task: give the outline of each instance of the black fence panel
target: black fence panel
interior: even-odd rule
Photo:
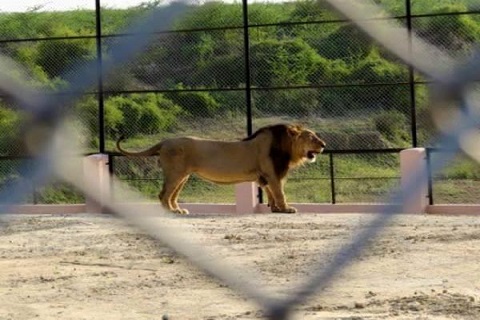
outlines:
[[[126,137],[125,146],[131,149],[143,149],[166,137],[192,135],[225,140],[239,140],[262,126],[279,122],[297,122],[312,128],[327,142],[329,154],[315,164],[293,172],[286,190],[293,202],[372,202],[392,185],[398,184],[398,162],[390,152],[413,147],[427,147],[435,129],[429,111],[428,81],[364,35],[357,26],[335,13],[321,1],[251,3],[209,2],[190,5],[168,30],[154,30],[154,41],[133,60],[107,74],[103,66],[111,57],[111,45],[120,39],[134,39],[136,35],[122,32],[123,28],[158,5],[156,1],[143,3],[127,9],[115,9],[102,6],[102,1],[89,0],[85,9],[66,11],[42,11],[42,5],[29,11],[17,13],[0,12],[0,52],[25,68],[24,80],[34,86],[49,90],[54,94],[67,94],[70,86],[66,72],[74,73],[85,64],[97,63],[97,85],[89,88],[82,100],[70,107],[76,117],[70,124],[80,127],[78,137],[85,153],[116,153],[115,141],[122,135]],[[385,7],[386,19],[394,20],[456,58],[468,57],[480,39],[480,12],[470,2],[390,0],[380,1]],[[0,156],[7,164],[11,156],[26,156],[24,147],[16,143],[16,124],[23,115],[11,110],[11,104],[0,96]],[[198,199],[186,197],[185,201],[226,201],[232,198],[232,188],[216,187],[191,179],[191,195],[198,195]],[[124,179],[147,179],[140,167],[147,164],[116,157],[117,168],[113,171]],[[147,196],[152,198],[162,182],[134,180]],[[367,171],[361,176],[348,174],[348,170],[357,167]],[[402,44],[414,54],[416,49],[407,42]],[[8,172],[0,173],[0,179],[9,180]],[[380,17],[372,15],[363,18],[373,21]],[[312,194],[302,192],[311,188]],[[156,180],[162,172],[155,172]],[[462,201],[452,196],[451,201]],[[443,199],[434,193],[433,198]],[[477,178],[468,176],[470,182]]]
[[[429,174],[429,190],[430,204],[476,204],[480,203],[480,165],[474,160],[463,154],[458,154],[444,170],[434,175]],[[427,151],[429,161],[435,160],[436,157],[445,157],[445,155],[454,151],[452,151],[430,148]]]

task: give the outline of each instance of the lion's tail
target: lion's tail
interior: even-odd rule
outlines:
[[[160,150],[161,145],[160,143],[153,146],[148,149],[142,151],[136,152],[131,152],[127,151],[120,146],[120,144],[125,138],[126,137],[122,136],[117,140],[116,145],[117,148],[120,153],[126,156],[134,156],[138,157],[145,156],[150,156],[158,154],[159,148]]]

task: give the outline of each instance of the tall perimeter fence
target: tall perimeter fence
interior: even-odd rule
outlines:
[[[158,1],[142,2],[125,10],[102,7],[102,1],[83,1],[87,7],[69,11],[51,11],[40,5],[22,13],[0,12],[0,53],[18,63],[25,69],[27,85],[37,88],[46,88],[51,96],[68,97],[76,87],[72,81],[86,65],[96,65],[90,76],[90,82],[71,108],[76,116],[68,123],[82,129],[76,138],[81,140],[83,154],[105,153],[110,155],[110,171],[156,202],[162,175],[153,158],[127,159],[117,154],[114,143],[122,134],[128,138],[124,145],[133,150],[143,149],[166,137],[192,135],[220,139],[241,139],[263,125],[281,122],[299,122],[315,130],[327,143],[327,151],[315,165],[303,167],[290,176],[286,191],[290,201],[308,203],[356,203],[381,201],[400,181],[399,151],[407,148],[428,147],[428,157],[443,157],[445,151],[431,143],[435,128],[430,112],[429,78],[364,34],[358,26],[331,8],[326,1],[262,2],[210,2],[186,5],[183,11],[171,16],[168,26],[147,31],[151,41],[131,59],[112,69],[106,69],[119,42],[132,42],[147,30],[131,31],[128,26],[160,6]],[[405,27],[408,37],[399,43],[414,61],[418,58],[410,35],[414,34],[454,59],[468,58],[480,37],[480,11],[474,0],[446,1],[380,0],[382,15],[367,13],[361,19],[374,25],[378,20],[397,23]],[[83,193],[69,184],[53,181],[45,186],[35,186],[18,169],[29,155],[19,137],[24,113],[14,110],[9,99],[1,99],[0,106],[0,182],[4,189],[14,181],[23,180],[30,190],[23,201],[27,203],[79,203],[84,201]],[[480,168],[477,163],[463,156],[457,156],[447,170],[429,175],[429,203],[477,203],[480,198]],[[214,185],[192,178],[181,195],[184,202],[234,202],[233,187]]]
[[[131,121],[142,117],[124,113],[129,108],[139,112],[146,109],[151,99],[156,102],[148,115],[154,119],[159,105],[165,105],[160,121],[172,116],[172,110],[177,110],[183,117],[177,119],[178,125],[164,131],[171,135],[180,131],[214,133],[218,125],[225,136],[239,130],[238,134],[244,134],[264,122],[300,118],[298,109],[289,107],[301,105],[302,99],[318,91],[316,108],[310,110],[303,119],[328,135],[329,121],[331,132],[346,130],[346,140],[370,141],[361,133],[369,131],[367,115],[371,117],[390,111],[385,118],[390,119],[395,110],[395,125],[400,124],[406,139],[395,144],[370,128],[370,133],[378,138],[370,140],[393,144],[390,147],[415,147],[415,135],[419,144],[421,126],[418,121],[420,110],[428,106],[419,102],[420,88],[432,81],[428,108],[433,115],[432,122],[441,131],[430,140],[432,148],[428,153],[428,167],[414,169],[403,183],[405,192],[391,191],[387,203],[409,203],[422,187],[417,183],[418,176],[435,176],[444,169],[453,170],[451,165],[460,150],[477,164],[480,160],[478,151],[479,101],[475,81],[480,73],[480,51],[468,53],[466,58],[454,56],[463,48],[463,41],[456,41],[459,33],[450,33],[451,28],[433,39],[425,39],[421,29],[417,30],[418,36],[411,33],[413,26],[423,19],[440,19],[433,25],[437,35],[439,28],[466,25],[464,31],[476,30],[475,14],[445,14],[433,17],[391,17],[391,13],[369,1],[329,0],[328,3],[355,24],[329,16],[321,3],[300,3],[310,8],[304,14],[315,12],[339,25],[348,25],[343,31],[353,43],[369,43],[362,35],[364,33],[382,44],[382,48],[375,48],[371,43],[367,56],[373,55],[373,62],[357,62],[359,66],[368,65],[360,73],[366,79],[369,71],[391,76],[392,70],[403,70],[408,77],[414,77],[413,92],[412,83],[356,86],[302,84],[302,88],[284,88],[276,81],[298,82],[298,78],[285,78],[297,71],[306,60],[293,54],[301,52],[297,41],[289,42],[283,36],[301,31],[296,30],[297,24],[266,24],[267,25],[233,28],[222,39],[226,42],[211,52],[211,47],[195,44],[205,56],[203,63],[218,62],[213,58],[228,50],[223,58],[227,61],[230,53],[227,44],[232,41],[241,48],[249,47],[240,58],[208,71],[208,75],[216,71],[232,78],[236,74],[226,73],[227,67],[238,66],[239,73],[247,73],[251,81],[238,88],[227,90],[226,85],[215,90],[200,90],[200,86],[182,82],[182,91],[156,91],[150,94],[139,90],[136,104],[129,100],[135,93],[132,92],[100,92],[99,89],[109,87],[109,80],[98,70],[114,75],[118,82],[135,79],[134,84],[146,88],[146,84],[131,76],[121,77],[119,71],[130,73],[134,70],[145,76],[148,70],[157,70],[164,59],[140,66],[128,64],[142,51],[140,61],[156,54],[140,50],[153,45],[162,53],[168,46],[157,46],[159,38],[176,42],[183,38],[178,33],[156,33],[152,31],[173,29],[177,17],[190,12],[192,5],[173,3],[159,10],[153,10],[126,28],[122,37],[103,37],[5,42],[2,52],[10,52],[28,71],[3,56],[0,57],[0,90],[5,103],[12,109],[2,108],[1,124],[10,126],[10,131],[3,131],[17,140],[7,140],[8,150],[26,150],[35,157],[24,159],[6,159],[21,162],[17,170],[25,179],[14,178],[0,191],[0,202],[20,202],[29,191],[32,184],[41,186],[54,176],[78,189],[92,199],[101,200],[99,186],[80,170],[78,163],[86,152],[106,152],[111,142],[108,136],[116,123],[120,130],[124,123],[132,136],[132,143],[143,144],[143,134],[160,135],[156,132],[148,132],[146,124],[136,126]],[[158,209],[129,210],[115,201],[105,201],[108,209],[146,232],[185,257],[195,266],[258,304],[266,319],[290,319],[294,309],[313,295],[322,292],[347,265],[354,261],[399,211],[398,205],[384,205],[364,228],[353,231],[351,242],[344,245],[325,262],[324,259],[312,265],[310,276],[279,298],[258,280],[258,274],[241,265],[241,273],[232,262],[221,259],[195,241],[200,235],[187,233],[181,220]],[[345,148],[329,152],[338,161],[333,171],[337,170],[341,157],[351,157],[344,164],[366,158],[380,171],[387,160],[395,163],[395,155],[392,158],[384,154],[358,154],[354,143],[351,149]],[[182,106],[181,99],[167,98],[176,96],[192,99],[198,107],[199,101],[217,101],[213,93],[228,95],[223,104],[202,120],[195,113],[197,107],[185,115],[186,104]],[[390,88],[404,88],[409,102],[418,101],[414,106],[406,104],[403,114],[401,105],[387,106],[394,99],[394,91],[383,92],[380,100],[371,100],[356,111],[354,105],[363,105],[360,96],[351,92],[371,92],[365,96],[370,97]],[[270,84],[280,85],[275,88],[256,86],[261,79],[270,73],[258,69],[243,69],[244,60],[251,59],[249,65],[256,65],[251,61],[263,56],[264,61],[275,64],[269,75],[280,73],[282,76]],[[58,78],[32,63],[36,51],[47,51],[53,46],[55,54],[46,61],[65,70]],[[313,77],[318,80],[322,74],[343,74],[355,65],[346,65],[340,59],[330,65],[324,56],[317,57],[318,63],[327,67]],[[249,101],[252,117],[238,117],[234,112],[221,112],[238,95]],[[267,15],[253,14],[256,5],[237,5],[243,19],[274,17],[276,19],[282,16],[271,8],[277,8],[272,4],[258,6],[269,10]],[[70,58],[75,51],[69,45],[78,42],[90,42],[94,51],[84,51],[85,54],[66,67],[68,61],[62,61],[62,51]],[[80,107],[93,109],[90,129],[102,127],[95,135],[93,130],[86,130],[77,120],[68,116],[68,110],[80,108],[80,120],[90,114]],[[279,105],[290,98],[284,93],[302,93],[295,100],[298,104],[287,103],[284,110],[262,110],[277,95]],[[319,35],[329,35],[331,31],[322,24],[299,23],[312,34],[312,44],[319,39],[315,34],[316,27]],[[181,45],[175,53],[163,56],[168,62],[162,71],[175,64],[174,62],[192,53]],[[32,16],[20,21],[15,15],[13,21],[23,28],[13,26],[10,31],[30,32],[34,29],[27,24],[36,21]],[[251,35],[270,35],[267,29],[273,28],[278,38],[269,38],[257,49]],[[116,179],[114,187],[126,197],[142,197]],[[333,106],[321,100],[336,90],[343,92],[333,100],[350,97]],[[173,74],[194,78],[197,68],[190,69],[182,65]],[[335,46],[334,51],[345,49],[354,61],[354,46],[348,46],[343,41]],[[285,65],[276,65],[277,57],[282,57],[291,63],[287,73],[281,73]],[[440,48],[431,44],[435,39],[445,40],[448,34],[453,36]],[[277,49],[274,59],[266,53],[258,53],[272,45]],[[106,14],[96,15],[92,25],[98,29]],[[302,16],[301,11],[280,7],[293,16]],[[395,1],[384,1],[396,10],[404,10]],[[197,13],[185,21],[197,23],[202,16]],[[213,38],[201,33],[205,44],[212,44]],[[466,176],[472,171],[467,169],[472,164],[466,162],[462,164]],[[235,35],[238,31],[246,41],[238,44]],[[49,18],[66,26],[55,13]],[[215,21],[216,14],[207,15],[206,21]],[[127,109],[118,111],[111,106],[124,106]],[[134,135],[133,128],[146,131]],[[103,117],[97,115],[103,103]],[[294,53],[282,55],[290,47]],[[52,30],[44,24],[43,33]],[[329,138],[335,146],[335,133]],[[86,173],[94,171],[94,167],[87,167]],[[88,21],[89,13],[79,20]],[[72,28],[83,33],[86,28]],[[269,96],[260,104],[260,97]],[[191,34],[184,36],[193,42]],[[411,67],[401,66],[399,60]],[[103,57],[97,61],[95,53]],[[2,219],[2,224],[8,224],[8,220]],[[429,2],[433,6],[440,1]],[[53,88],[49,92],[44,85]],[[217,85],[226,84],[216,80]],[[131,171],[140,170],[130,166]],[[447,50],[454,45],[456,50]],[[316,51],[308,50],[312,56]],[[359,172],[360,168],[349,172]]]

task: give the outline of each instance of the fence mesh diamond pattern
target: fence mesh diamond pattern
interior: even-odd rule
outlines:
[[[478,162],[451,152],[463,147],[466,152],[472,151],[459,142],[470,130],[478,126],[470,105],[473,99],[467,95],[469,84],[478,78],[479,63],[473,45],[480,40],[480,20],[477,12],[465,5],[439,1],[432,9],[418,1],[374,1],[386,5],[382,10],[368,1],[357,2],[330,0],[275,3],[201,3],[197,5],[176,3],[161,7],[156,0],[126,11],[100,8],[101,1],[93,1],[97,10],[80,10],[63,14],[33,10],[21,13],[0,13],[0,53],[17,63],[21,69],[1,60],[0,95],[1,132],[0,193],[3,199],[22,196],[23,201],[38,203],[74,203],[84,201],[84,193],[97,200],[98,192],[88,179],[82,182],[70,168],[83,168],[81,159],[71,160],[67,154],[54,154],[63,132],[57,124],[63,121],[63,109],[70,107],[77,112],[78,118],[66,118],[67,127],[85,126],[75,139],[86,141],[88,151],[73,149],[74,141],[65,150],[75,152],[109,153],[112,173],[152,200],[162,183],[161,172],[153,158],[128,159],[115,153],[114,141],[122,134],[128,137],[126,146],[131,149],[145,148],[163,138],[180,134],[199,135],[227,140],[241,139],[260,126],[274,122],[295,121],[307,124],[328,141],[327,154],[317,164],[294,171],[288,190],[294,200],[305,202],[372,202],[384,197],[399,183],[399,150],[416,146],[433,147],[429,151],[431,201],[455,203],[477,198]],[[339,271],[351,262],[383,228],[398,207],[389,206],[325,262],[304,283],[283,298],[274,298],[253,280],[238,277],[230,266],[209,258],[207,250],[180,232],[178,221],[159,212],[158,220],[146,219],[118,206],[120,201],[138,199],[139,195],[123,188],[117,179],[111,186],[118,191],[108,205],[110,209],[180,253],[201,269],[257,302],[269,319],[288,319],[291,310],[328,285]],[[427,141],[434,132],[428,112],[437,113],[435,96],[428,97],[427,86],[441,79],[444,85],[443,90],[459,102],[458,123],[452,123],[444,143],[430,146]],[[183,201],[232,202],[233,188],[211,185],[193,178]],[[47,150],[34,157],[13,140],[31,130],[39,135],[35,141]],[[446,55],[440,56],[435,70],[429,68],[434,57],[428,55],[438,49],[456,59],[472,57],[465,68],[448,68]],[[22,97],[26,88],[38,88],[35,97]],[[55,169],[62,182],[46,179]],[[413,181],[407,181],[411,194],[419,188]],[[393,192],[390,201],[395,203],[404,198]],[[406,36],[407,42],[390,39],[394,36]],[[453,159],[452,165],[440,172],[448,159]],[[437,146],[448,146],[448,153]],[[140,45],[149,39],[146,49]]]

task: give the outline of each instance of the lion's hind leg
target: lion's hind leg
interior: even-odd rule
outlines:
[[[171,197],[171,201],[170,202],[172,206],[175,210],[174,212],[182,214],[189,214],[189,212],[187,209],[183,209],[179,207],[178,201],[178,197],[181,191],[188,180],[190,176],[186,176],[177,186]]]
[[[163,207],[172,212],[182,214],[187,214],[189,211],[179,208],[177,201],[178,195],[189,176],[185,174],[170,174],[166,173],[164,181],[162,190],[159,194],[159,199]]]

